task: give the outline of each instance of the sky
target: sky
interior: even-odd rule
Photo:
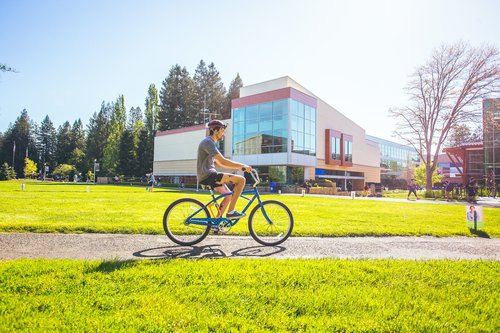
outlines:
[[[81,1],[31,0],[0,0],[0,62],[14,68],[18,73],[0,72],[0,132],[4,132],[25,108],[33,121],[40,123],[47,114],[56,127],[68,120],[71,124],[79,117],[86,126],[91,116],[100,110],[101,102],[114,102],[120,94],[124,94],[126,109],[139,106],[143,110],[149,84],[155,84],[159,91],[172,66],[178,64],[185,67],[192,76],[201,59],[216,66],[227,89],[238,72],[245,86],[287,75],[359,125],[369,134],[394,141],[395,120],[388,116],[388,109],[409,103],[404,89],[412,73],[426,62],[433,50],[443,45],[465,40],[473,46],[492,45],[500,48],[500,1],[494,0],[341,0],[251,0],[170,1],[92,0]]]

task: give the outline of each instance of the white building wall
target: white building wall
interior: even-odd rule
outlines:
[[[353,164],[368,166],[379,167],[380,163],[380,152],[378,146],[372,144],[365,139],[365,130],[341,113],[320,99],[318,99],[317,114],[317,119],[321,120],[316,122],[317,133],[316,135],[317,159],[325,159],[325,129],[333,129],[353,136],[353,143],[352,152]]]

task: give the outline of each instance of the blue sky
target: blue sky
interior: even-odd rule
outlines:
[[[387,116],[389,107],[407,104],[404,88],[411,73],[426,61],[432,50],[442,44],[464,40],[476,47],[486,43],[500,48],[500,1],[491,0],[345,1],[293,0],[147,1],[110,0],[104,1],[42,1],[0,0],[0,62],[15,68],[19,73],[0,73],[0,131],[4,131],[25,107],[33,121],[40,122],[47,114],[57,127],[68,119],[71,123],[79,117],[86,124],[93,113],[99,111],[102,101],[115,101],[119,94],[124,94],[127,110],[138,105],[143,109],[148,86],[153,82],[159,90],[171,67],[176,64],[186,67],[192,75],[201,58],[207,63],[214,62],[226,87],[238,72],[246,85],[288,75],[364,128],[370,134],[391,140],[395,122]]]

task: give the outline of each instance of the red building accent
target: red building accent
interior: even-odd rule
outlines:
[[[233,99],[231,103],[232,108],[236,108],[278,100],[287,98],[291,98],[312,107],[317,108],[317,100],[316,98],[303,93],[295,89],[290,87],[280,89],[271,91],[253,95],[249,96],[242,97],[237,99]]]
[[[353,142],[353,136],[348,134],[342,133],[341,146],[341,165],[346,166],[353,166],[353,163],[351,162],[345,161],[345,141],[349,140],[352,144]],[[352,154],[352,145],[351,147],[351,156]]]
[[[332,157],[333,148],[332,145],[332,138],[336,137],[337,138],[341,139],[341,133],[342,132],[331,129],[326,129],[325,132],[325,162],[326,164],[335,165],[339,165],[341,164],[341,160],[334,160]],[[341,153],[342,151],[342,143],[341,141]]]

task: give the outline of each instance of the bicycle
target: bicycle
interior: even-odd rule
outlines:
[[[204,186],[211,194],[212,200],[205,204],[193,198],[182,198],[169,205],[163,216],[163,225],[166,235],[176,244],[188,246],[201,242],[212,230],[217,233],[227,233],[240,219],[231,220],[220,216],[220,209],[219,200],[233,193],[232,192],[216,196],[210,186]],[[294,223],[293,217],[289,208],[281,202],[276,200],[268,200],[262,201],[257,186],[261,182],[257,171],[253,170],[250,174],[254,180],[253,188],[242,192],[241,198],[249,201],[241,212],[245,213],[256,200],[258,204],[253,208],[248,217],[248,226],[250,233],[254,240],[263,245],[270,246],[281,244],[291,235]],[[254,195],[250,198],[244,195]]]

